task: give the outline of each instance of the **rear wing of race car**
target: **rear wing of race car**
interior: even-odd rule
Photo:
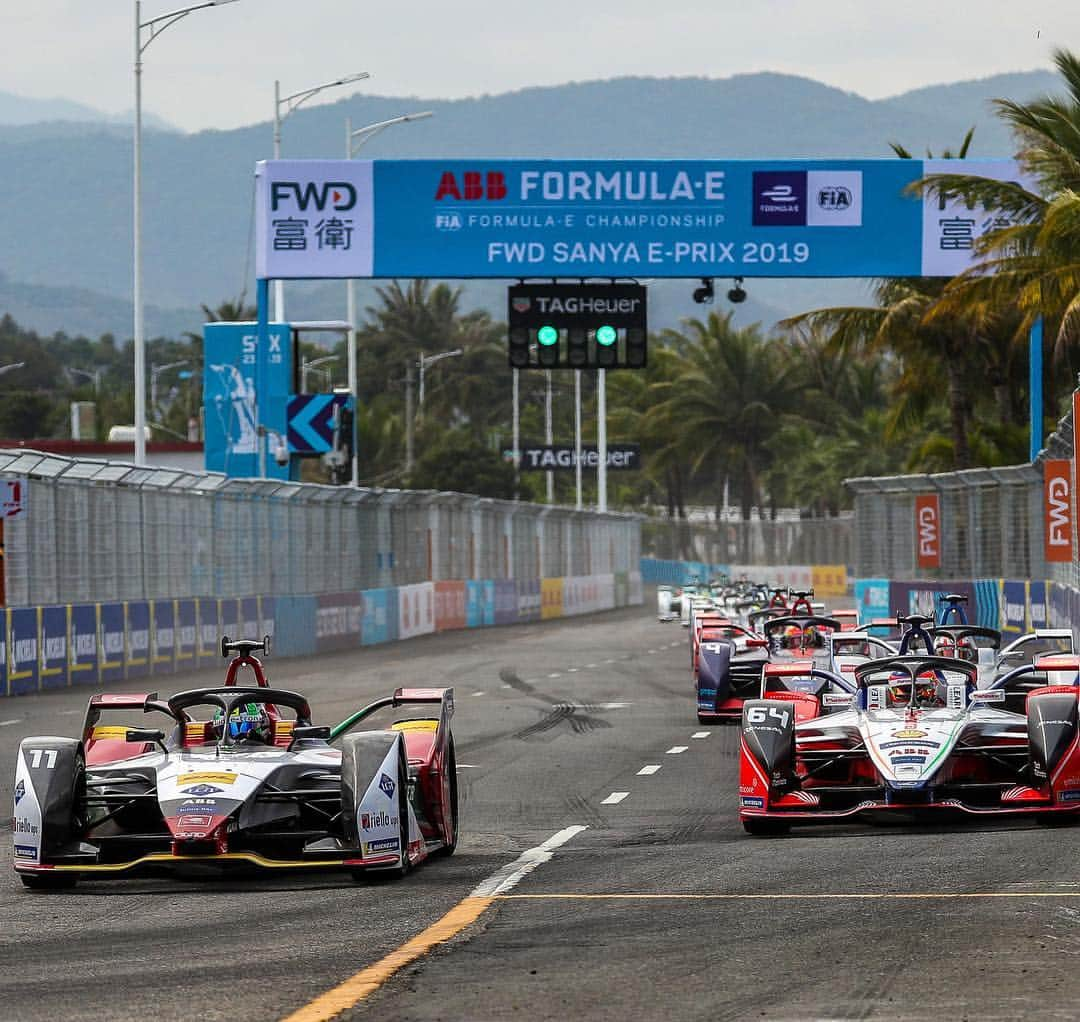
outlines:
[[[117,710],[139,710],[143,712],[160,711],[171,715],[167,703],[160,701],[157,692],[151,693],[99,693],[92,696],[88,703],[83,725],[84,740],[89,736],[93,728],[100,719],[103,712]]]
[[[377,700],[357,711],[335,726],[331,728],[330,741],[334,741],[354,726],[381,709],[408,705],[427,704],[438,704],[440,708],[438,714],[440,728],[448,724],[454,712],[454,688],[398,688],[392,696]]]

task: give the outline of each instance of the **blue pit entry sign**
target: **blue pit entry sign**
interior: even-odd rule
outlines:
[[[952,276],[969,267],[978,236],[1005,223],[997,214],[950,199],[911,196],[906,187],[931,172],[975,174],[1002,180],[1022,180],[1013,160],[803,160],[799,161],[703,160],[475,160],[467,161],[416,160],[358,161],[268,161],[257,164],[257,274],[260,278],[437,277],[457,278],[572,277],[851,277]]]

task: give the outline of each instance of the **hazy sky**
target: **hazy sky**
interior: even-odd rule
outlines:
[[[184,129],[227,128],[271,118],[275,77],[286,94],[353,71],[368,70],[373,79],[356,87],[375,94],[450,98],[621,75],[726,77],[737,73],[770,70],[807,76],[875,99],[923,85],[1048,66],[1054,47],[1080,48],[1080,0],[617,0],[412,0],[241,0],[228,6],[197,12],[156,39],[145,55],[144,106]],[[3,33],[0,90],[40,98],[64,96],[114,113],[132,107],[134,0],[9,0],[0,16]],[[198,0],[145,0],[144,20]]]

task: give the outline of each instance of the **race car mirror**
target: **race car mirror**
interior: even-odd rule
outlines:
[[[1001,703],[1006,701],[1006,692],[1002,689],[992,689],[990,690],[977,690],[973,692],[971,697],[972,701]]]
[[[746,642],[746,648],[768,648],[768,640],[761,638],[749,638]]]
[[[125,734],[125,741],[129,743],[153,743],[158,745],[167,756],[168,750],[164,743],[165,733],[158,729],[128,729]]]
[[[849,706],[851,702],[851,695],[847,693],[829,693],[827,692],[822,694],[821,699],[822,706],[831,707]]]
[[[329,740],[331,734],[331,730],[330,726],[308,725],[303,726],[297,726],[293,728],[292,734],[293,741],[302,740]]]

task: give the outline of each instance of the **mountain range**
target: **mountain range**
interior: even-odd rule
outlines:
[[[574,157],[738,158],[889,157],[889,142],[899,142],[916,154],[957,148],[970,127],[976,127],[972,156],[1009,156],[1014,144],[989,102],[997,96],[1024,101],[1057,89],[1057,78],[1049,72],[1032,71],[924,88],[875,101],[804,78],[766,72],[719,78],[619,78],[455,100],[357,95],[296,112],[284,125],[283,157],[341,157],[346,116],[357,126],[428,108],[434,117],[387,131],[369,141],[362,154],[373,158]],[[22,99],[0,92],[0,223],[0,311],[39,331],[130,336],[131,246],[131,128],[79,103]],[[174,335],[201,323],[200,307],[252,293],[253,166],[270,153],[270,124],[183,134],[160,122],[144,134],[144,236],[148,333]],[[771,323],[779,316],[822,304],[862,300],[866,284],[840,281],[755,281],[736,319]],[[289,284],[288,312],[295,318],[339,318],[343,312],[342,285],[334,283]],[[654,325],[669,325],[686,315],[699,314],[685,282],[657,282],[651,303]],[[469,282],[465,287],[465,307],[488,307],[501,319],[506,294],[498,282]],[[374,284],[361,287],[361,307],[372,300]]]

